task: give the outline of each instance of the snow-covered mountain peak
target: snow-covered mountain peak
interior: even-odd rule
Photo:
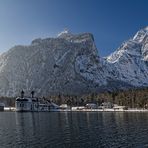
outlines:
[[[143,29],[146,31],[148,31],[148,26]]]
[[[4,54],[0,56],[0,94],[4,96],[16,96],[22,89],[26,92],[30,92],[31,90],[35,90],[36,94],[40,96],[48,96],[52,94],[65,94],[76,95],[93,92],[97,92],[107,90],[123,89],[133,87],[139,87],[148,86],[148,37],[147,39],[148,26],[144,29],[138,31],[134,38],[129,40],[125,42],[113,53],[109,56],[105,58],[100,58],[97,51],[98,51],[95,45],[94,38],[91,33],[87,33],[73,34],[66,30],[62,31],[57,38],[49,38],[43,39],[39,38],[32,41],[31,45],[25,46],[16,46],[11,49]]]
[[[56,36],[59,38],[64,38],[70,36],[72,36],[72,33],[67,29],[65,29]]]
[[[112,63],[119,62],[119,60],[125,58],[123,57],[130,56],[131,58],[134,57],[141,56],[141,44],[140,44],[135,41],[131,39],[125,42],[114,52],[106,58],[108,62]]]
[[[148,51],[148,27],[146,27],[138,31],[132,39],[130,39],[122,44],[118,49],[106,58],[108,61],[109,62],[113,63],[117,62],[121,59],[127,56],[130,56],[130,58],[136,57],[140,57],[142,59],[147,59]]]
[[[140,42],[144,41],[144,39],[148,37],[148,26],[138,31],[133,38],[133,40],[139,43],[142,43]]]

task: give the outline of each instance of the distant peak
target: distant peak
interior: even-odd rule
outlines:
[[[57,37],[64,37],[68,35],[72,35],[72,34],[69,29],[65,28],[64,30],[57,35]]]
[[[146,31],[148,31],[148,26],[143,29]]]
[[[144,28],[140,30],[139,30],[133,38],[134,41],[138,42],[142,42],[143,41],[146,36],[147,38],[148,32],[148,26]]]

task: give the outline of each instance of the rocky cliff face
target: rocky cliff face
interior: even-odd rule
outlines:
[[[122,89],[129,87],[135,87],[148,86],[148,38],[147,36],[148,28],[144,29],[139,31],[134,37],[134,38],[122,44],[120,48],[108,57],[104,58],[99,57],[94,41],[93,35],[89,33],[86,33],[75,35],[72,34],[67,31],[60,33],[57,38],[36,39],[28,46],[16,46],[12,48],[7,52],[2,54],[0,57],[0,96],[17,96],[22,89],[27,93],[34,89],[38,96],[47,96],[53,94],[63,94],[76,95],[85,93],[102,91],[107,90],[112,90],[117,88]]]
[[[135,36],[131,39],[123,43],[116,51],[106,58],[107,64],[110,67],[115,71],[115,76],[116,78],[134,86],[139,87],[144,86],[148,86],[148,27],[137,32]]]
[[[0,57],[0,94],[2,95],[13,96],[17,95],[22,89],[26,92],[30,92],[30,90],[35,90],[38,95],[47,95],[55,93],[76,94],[84,93],[88,92],[93,89],[93,81],[98,81],[98,83],[103,82],[104,84],[104,80],[98,78],[98,74],[96,70],[100,65],[96,47],[95,46],[93,37],[91,34],[87,33],[77,35],[73,35],[68,33],[63,33],[56,38],[38,39],[34,40],[30,46],[17,46],[11,49]]]

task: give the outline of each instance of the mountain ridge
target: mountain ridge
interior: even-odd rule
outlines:
[[[104,58],[100,57],[98,53],[98,49],[96,47],[93,35],[90,33],[83,33],[74,35],[68,31],[65,31],[59,34],[57,38],[50,38],[42,39],[40,38],[33,40],[31,44],[27,46],[23,46],[19,45],[12,48],[8,51],[4,53],[0,56],[0,94],[3,96],[17,96],[22,89],[28,93],[32,90],[34,90],[38,96],[47,96],[51,94],[61,94],[76,95],[94,92],[111,91],[117,89],[125,89],[135,87],[147,87],[148,85],[148,27],[147,27],[137,32],[135,36],[129,40],[125,42],[114,52],[110,55]]]

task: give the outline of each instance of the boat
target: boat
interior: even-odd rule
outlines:
[[[42,112],[55,111],[59,111],[60,109],[60,107],[54,103],[50,101],[46,100],[42,100],[34,97],[34,92],[31,92],[32,96],[30,97],[24,97],[24,93],[23,90],[21,93],[21,97],[17,97],[15,103],[16,111],[19,112]]]

